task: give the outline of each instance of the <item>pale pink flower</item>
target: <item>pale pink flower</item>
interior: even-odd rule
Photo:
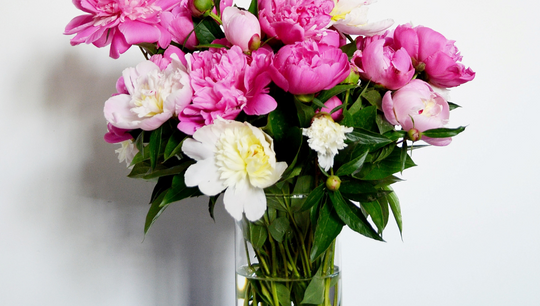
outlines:
[[[209,50],[193,54],[189,57],[190,63],[190,69],[191,85],[194,91],[192,103],[185,107],[178,115],[179,120],[178,129],[187,134],[191,135],[199,128],[205,125],[212,124],[216,118],[233,119],[242,111],[249,115],[260,115],[267,114],[276,108],[277,103],[269,94],[268,86],[271,81],[268,71],[272,54],[267,48],[260,48],[247,57],[238,46],[234,46],[229,49],[222,48],[218,49],[213,48]]]
[[[469,68],[467,68],[459,62],[463,59],[458,50],[454,45],[455,41],[448,40],[441,34],[427,27],[419,26],[413,28],[408,24],[397,26],[394,32],[394,43],[397,48],[404,48],[412,58],[413,64],[418,71],[425,71],[428,82],[439,87],[454,87],[474,79],[475,73]]]
[[[318,44],[311,40],[283,46],[274,57],[270,72],[274,83],[284,90],[296,95],[317,93],[322,90],[327,90],[335,86],[347,78],[350,72],[350,66],[347,55],[340,49],[336,47],[323,44]]]
[[[440,128],[447,124],[449,117],[449,106],[446,100],[432,89],[429,84],[421,80],[415,79],[400,89],[394,92],[389,91],[383,96],[382,107],[385,117],[391,124],[401,126],[403,130],[408,131],[414,128],[420,132],[431,129]],[[451,138],[430,138],[423,135],[421,139],[430,144],[438,146],[443,146],[447,145],[451,142]]]
[[[224,11],[222,18],[224,32],[227,39],[231,44],[239,46],[244,52],[250,51],[251,43],[255,40],[260,41],[261,34],[261,30],[259,22],[256,16],[247,11],[241,10],[235,7],[227,7]]]
[[[400,88],[409,82],[415,74],[415,70],[410,57],[406,50],[402,48],[396,50],[392,45],[392,39],[384,35],[382,36],[374,36],[364,41],[360,40],[357,44],[361,47],[353,54],[352,63],[358,68],[361,78],[384,86],[389,89],[394,90]]]
[[[140,129],[148,131],[155,130],[174,115],[179,112],[190,102],[192,94],[187,69],[178,58],[177,55],[172,55],[172,62],[162,71],[159,66],[150,60],[142,62],[134,68],[128,68],[123,71],[122,81],[117,83],[121,93],[111,97],[105,102],[104,113],[106,120],[115,127],[125,129]]]
[[[259,19],[262,30],[266,33],[268,37],[275,37],[286,44],[291,44],[295,42],[303,41],[309,38],[319,40],[323,37],[325,30],[330,23],[331,19],[330,13],[334,6],[333,0],[259,0]]]

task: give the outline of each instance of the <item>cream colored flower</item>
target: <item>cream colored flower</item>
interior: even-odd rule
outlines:
[[[120,143],[121,147],[115,151],[118,155],[119,162],[121,163],[125,161],[128,168],[130,164],[134,157],[139,151],[135,145],[132,140],[125,140]]]
[[[189,138],[184,141],[181,151],[198,162],[189,167],[185,174],[185,182],[188,187],[198,186],[203,194],[211,196],[217,195],[226,189],[223,200],[226,210],[237,220],[242,219],[243,212],[250,221],[255,221],[262,217],[266,209],[266,197],[263,189],[276,183],[281,177],[288,165],[284,162],[277,162],[273,148],[273,140],[266,134],[259,129],[246,122],[242,123],[235,121],[218,118],[213,124],[201,127],[193,135],[193,139]]]
[[[372,23],[368,23],[367,13],[368,11],[368,5],[376,1],[368,0],[334,0],[334,7],[330,14],[332,16],[331,23],[337,30],[346,34],[371,36],[380,33],[393,25],[393,19],[387,19]]]
[[[330,116],[325,116],[323,115],[314,119],[311,125],[308,129],[303,129],[303,135],[309,137],[308,141],[309,147],[318,153],[318,164],[327,172],[333,165],[334,161],[334,157],[339,151],[347,146],[344,141],[346,138],[345,134],[353,131],[353,127],[346,127],[334,122]]]

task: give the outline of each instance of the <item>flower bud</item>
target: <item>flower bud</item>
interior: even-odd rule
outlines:
[[[261,39],[259,34],[254,34],[249,41],[248,46],[248,47],[250,51],[254,51],[258,49],[260,47],[261,43]]]
[[[422,134],[418,129],[414,128],[413,128],[407,132],[408,138],[409,139],[414,142],[420,140],[422,136]]]
[[[214,4],[212,0],[189,0],[188,5],[193,17],[199,17],[203,15],[214,7]]]
[[[340,187],[341,181],[339,177],[335,175],[330,175],[332,176],[329,176],[326,182],[326,186],[329,190],[333,191],[337,191]]]

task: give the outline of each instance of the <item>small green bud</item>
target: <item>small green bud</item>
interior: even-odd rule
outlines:
[[[353,69],[351,69],[349,76],[343,81],[340,83],[345,84],[350,84],[357,85],[359,80],[359,73],[357,72]]]
[[[420,140],[422,136],[422,133],[418,130],[416,128],[412,128],[407,132],[408,138],[409,139],[414,142]]]
[[[248,43],[248,46],[250,51],[254,51],[256,50],[260,47],[261,43],[261,38],[259,34],[254,34],[251,38]]]
[[[188,5],[193,17],[199,17],[212,10],[214,6],[214,2],[211,0],[189,0]]]
[[[335,175],[330,175],[332,176],[329,176],[326,182],[326,186],[329,190],[333,191],[337,191],[340,187],[341,181],[339,177]]]

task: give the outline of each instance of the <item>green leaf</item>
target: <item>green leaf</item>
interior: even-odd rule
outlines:
[[[150,180],[156,178],[166,176],[176,175],[177,174],[184,173],[186,168],[194,162],[191,160],[189,160],[181,164],[171,167],[164,166],[162,165],[158,165],[157,168],[141,177],[146,180]]]
[[[325,192],[325,184],[321,184],[313,190],[310,193],[306,199],[303,203],[304,204],[300,207],[299,211],[305,211],[316,205],[321,202]]]
[[[449,110],[451,111],[458,108],[461,108],[461,106],[452,102],[449,102],[448,100]]]
[[[321,275],[320,269],[316,274],[311,280],[306,290],[301,304],[308,304],[321,305],[324,301],[324,293],[325,289],[324,287],[325,283],[324,279]]]
[[[275,110],[269,113],[267,119],[267,124],[264,130],[272,137],[275,142],[281,141],[285,136],[288,129],[289,125],[286,114],[286,110],[282,107],[278,106]]]
[[[142,178],[149,173],[150,169],[150,163],[146,161],[145,161],[135,164],[131,171],[127,176],[131,178]]]
[[[402,234],[402,217],[400,203],[398,198],[396,194],[390,186],[386,186],[384,189],[391,192],[387,195],[387,199],[390,207],[394,216],[394,218],[401,234]]]
[[[215,40],[219,38],[224,38],[224,34],[214,20],[210,18],[205,18],[198,23],[195,27],[195,33],[198,40],[200,44],[204,45],[207,44],[211,44]]]
[[[407,149],[407,142],[405,139],[402,143],[401,149],[400,152],[401,168],[400,172],[404,172],[402,171],[405,170],[407,160],[408,156]]]
[[[150,159],[151,169],[155,169],[160,152],[162,140],[163,125],[161,127],[153,131],[150,135],[150,141],[148,147],[150,151]]]
[[[257,17],[258,17],[258,1],[256,0],[252,0],[248,9],[248,11]]]
[[[295,104],[300,125],[300,127],[307,128],[310,126],[311,120],[315,114],[315,112],[313,108],[307,105],[306,104],[295,99]]]
[[[359,171],[363,165],[366,158],[369,152],[366,148],[364,153],[347,163],[343,165],[337,170],[336,175],[339,176],[343,176],[347,175],[352,174]]]
[[[344,224],[336,213],[334,209],[330,203],[325,202],[322,206],[319,212],[319,216],[315,225],[314,240],[312,249],[310,255],[310,259],[312,262],[314,261],[325,252],[339,234],[343,228]]]
[[[373,222],[376,226],[378,230],[378,232],[380,235],[383,231],[386,225],[384,221],[383,211],[378,201],[373,201],[371,202],[365,202],[361,203],[361,205],[371,218]]]
[[[331,98],[341,93],[346,91],[357,87],[357,85],[351,85],[345,84],[343,85],[338,85],[328,90],[321,91],[319,95],[318,94],[317,99],[323,103],[330,99]]]
[[[361,211],[361,209],[348,201],[346,201],[338,190],[334,192],[329,192],[329,196],[332,203],[340,219],[346,224],[353,230],[367,237],[377,240],[382,241],[382,239],[369,223]]]
[[[164,155],[164,161],[166,161],[172,157],[178,154],[181,150],[182,145],[185,138],[185,135],[182,133],[174,131],[168,140],[165,148]]]
[[[284,217],[279,217],[274,220],[273,221],[268,228],[268,230],[273,238],[280,243],[283,241],[283,238],[287,232],[290,228],[289,220],[287,217],[283,216]]]
[[[184,173],[180,174],[174,175],[171,187],[161,202],[160,206],[164,206],[170,203],[175,202],[187,198],[202,195],[201,191],[196,187],[186,187],[184,179]]]
[[[219,196],[210,196],[209,199],[208,207],[210,216],[214,221],[215,222],[214,214],[214,210],[217,200]]]
[[[369,131],[376,131],[376,123],[377,111],[376,107],[372,106],[368,106],[354,113],[351,118],[353,121],[351,126]]]
[[[348,180],[342,182],[339,191],[342,193],[352,194],[369,193],[376,193],[377,189],[373,186],[371,182],[362,181],[358,180]]]
[[[150,204],[162,193],[171,187],[172,181],[172,176],[166,176],[164,177],[160,177],[153,190],[150,201]]]
[[[252,223],[249,223],[250,231],[249,230],[250,235],[249,240],[251,243],[254,249],[258,250],[263,246],[267,239],[268,235],[266,228],[262,226],[256,225]]]
[[[366,90],[362,93],[362,97],[364,97],[371,105],[375,106],[379,109],[381,109],[382,102],[382,98],[381,95],[376,89],[372,88],[367,90]]]
[[[147,214],[145,223],[144,232],[146,235],[150,228],[157,219],[166,208],[168,206],[160,206],[160,204],[162,200],[166,193],[167,192],[162,192],[151,204],[151,206]]]
[[[463,126],[460,127],[451,129],[452,128],[440,128],[428,130],[422,132],[422,135],[432,138],[442,138],[453,137],[464,131],[467,128]]]
[[[216,48],[218,49],[223,48],[227,49],[230,48],[226,46],[221,44],[200,44],[196,46],[195,47],[195,48],[200,49]]]
[[[296,183],[293,190],[293,195],[306,195],[310,193],[313,187],[314,181],[313,176],[309,175],[305,175],[297,178]],[[306,199],[305,197],[301,198],[294,198],[294,196],[291,200],[291,211],[295,212],[299,210],[303,205]]]
[[[402,171],[403,166],[403,162],[401,158],[401,150],[393,150],[389,156],[383,160],[377,163],[370,164],[368,168],[365,164],[359,173],[353,177],[359,178],[365,180],[381,180],[386,178],[394,174]],[[405,169],[412,167],[416,165],[409,156],[410,155],[406,154]]]
[[[291,304],[290,296],[290,292],[288,288],[282,283],[281,283],[276,282],[272,284],[275,286],[278,298],[279,303],[283,306],[290,306]]]
[[[377,114],[376,119],[376,124],[381,134],[384,134],[390,131],[394,130],[394,126],[385,119],[383,115],[379,114]]]
[[[351,59],[353,57],[354,53],[357,49],[356,44],[356,42],[351,42],[351,43],[341,46],[340,48],[346,55],[347,53],[348,58]]]
[[[365,130],[357,128],[355,128],[351,133],[347,133],[346,136],[349,141],[358,144],[364,145],[368,147],[371,152],[386,145],[393,142],[393,141],[382,135]]]

